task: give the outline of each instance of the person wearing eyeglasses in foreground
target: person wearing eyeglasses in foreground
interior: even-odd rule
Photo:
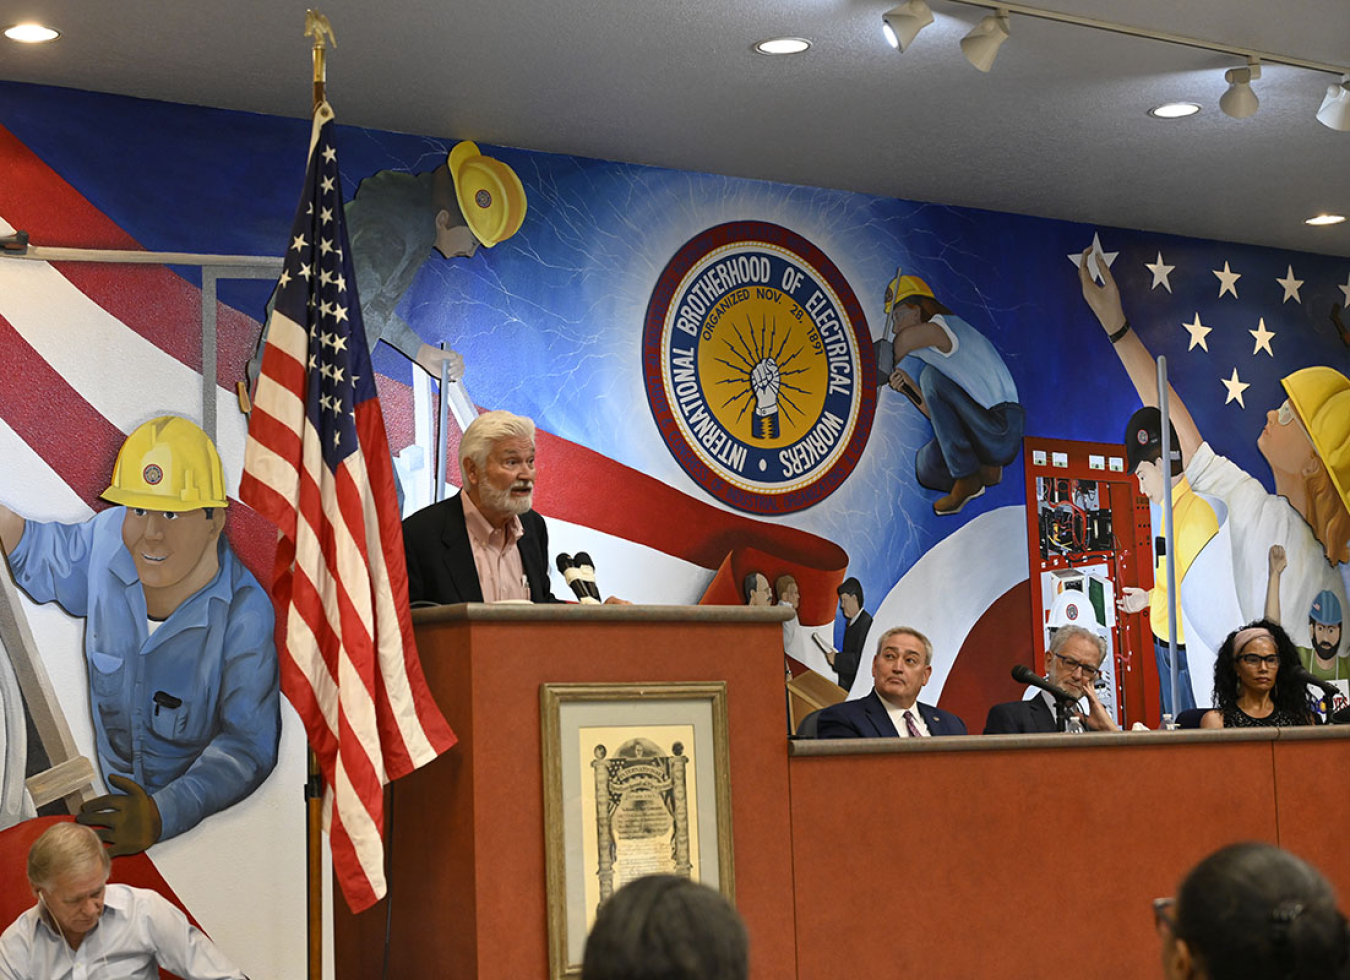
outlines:
[[[1232,633],[1227,637],[1216,656],[1213,691],[1215,708],[1204,715],[1200,724],[1202,728],[1295,726],[1315,724],[1305,684],[1289,680],[1281,686],[1280,675],[1289,678],[1292,670],[1301,666],[1297,651],[1288,635],[1279,625],[1268,619],[1262,619]]]
[[[1106,655],[1106,644],[1102,638],[1083,627],[1068,625],[1058,628],[1052,637],[1045,658],[1046,677],[1051,683],[1080,698],[1075,708],[1085,729],[1096,731],[1119,731],[1118,726],[1096,696],[1093,686]],[[1055,698],[1046,692],[1040,692],[1028,700],[996,704],[989,711],[983,734],[1052,733],[1058,730]]]
[[[1350,975],[1350,933],[1331,886],[1317,870],[1299,858],[1267,843],[1242,843],[1226,846],[1200,862],[1183,880],[1175,897],[1154,900],[1155,923],[1162,942],[1163,976],[1169,980],[1346,980]]]
[[[158,980],[160,965],[185,980],[245,980],[244,976],[181,911],[156,891],[108,882],[111,866],[107,848],[94,830],[81,824],[61,822],[49,827],[30,847],[26,872],[37,903],[19,916],[0,936],[0,980],[75,980],[88,977]]]

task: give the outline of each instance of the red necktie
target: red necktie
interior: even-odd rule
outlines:
[[[909,737],[916,738],[922,737],[921,733],[910,710],[906,710],[903,715]]]

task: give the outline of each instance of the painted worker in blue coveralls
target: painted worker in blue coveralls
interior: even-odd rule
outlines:
[[[1002,480],[1002,468],[1012,462],[1019,453],[1026,418],[1012,376],[991,341],[938,301],[924,280],[897,272],[885,292],[884,307],[893,341],[880,362],[890,387],[906,395],[932,423],[934,437],[916,453],[916,478],[923,487],[945,494],[933,503],[937,515],[957,514],[968,502]],[[925,364],[917,382],[899,365],[910,354]]]
[[[118,791],[85,803],[77,819],[98,829],[113,855],[141,852],[158,840],[174,837],[252,793],[276,765],[280,730],[278,666],[273,638],[274,616],[269,597],[222,536],[228,502],[222,465],[213,443],[199,427],[181,417],[162,416],[140,426],[125,440],[103,498],[118,505],[75,525],[27,521],[0,505],[0,534],[18,585],[37,603],[56,602],[71,615],[87,618],[84,646],[99,767],[110,786]]]

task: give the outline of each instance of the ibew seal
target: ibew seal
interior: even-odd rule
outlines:
[[[857,462],[868,437],[875,406],[873,355],[865,319],[851,287],[827,256],[803,237],[772,223],[747,221],[727,223],[706,230],[684,245],[662,271],[648,307],[644,333],[644,378],[652,413],[667,445],[684,470],[704,489],[734,507],[754,513],[788,513],[809,507],[835,491]]]

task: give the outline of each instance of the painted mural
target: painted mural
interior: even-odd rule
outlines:
[[[796,607],[783,639],[794,661],[861,695],[870,687],[868,634],[903,623],[923,630],[937,649],[926,697],[979,731],[988,705],[1020,696],[1007,668],[1028,663],[1063,582],[1123,568],[1104,487],[1125,483],[1144,514],[1142,572],[1095,606],[1101,631],[1134,616],[1141,641],[1115,650],[1120,668],[1149,673],[1147,716],[1212,702],[1213,652],[1231,629],[1275,607],[1315,672],[1350,677],[1340,628],[1350,574],[1350,334],[1350,260],[352,128],[339,129],[339,152],[359,290],[390,436],[406,514],[429,504],[458,471],[435,474],[436,387],[443,362],[475,404],[530,415],[539,424],[537,502],[558,551],[592,555],[601,591],[649,603],[780,601]],[[124,582],[148,584],[161,556],[134,537],[135,523],[177,525],[179,509],[116,499],[117,453],[156,418],[201,423],[200,276],[195,270],[0,260],[0,505],[67,538],[108,539],[80,556],[95,576],[131,561]],[[36,245],[281,255],[302,174],[310,123],[0,83],[0,237],[24,229]],[[303,930],[269,945],[278,908],[301,909],[303,740],[294,711],[276,701],[275,656],[248,688],[254,719],[192,817],[168,820],[141,845],[205,927],[255,976],[299,976]],[[109,721],[123,703],[105,684],[110,663],[88,595],[70,599],[75,566],[50,549],[65,584],[36,585],[22,550],[14,558],[26,616],[74,740],[98,770],[100,806],[136,807],[186,775],[147,773],[112,740]],[[234,570],[230,595],[267,581],[276,533],[237,500],[245,426],[234,391],[255,351],[271,283],[221,281],[215,431],[226,507],[193,517],[212,529],[197,550]],[[232,687],[194,677],[153,682],[136,693],[141,725],[167,739],[187,775],[218,755],[215,729],[197,729],[197,708],[229,704]],[[1154,580],[1162,488],[1170,481],[1176,512],[1185,681],[1174,704],[1161,701],[1167,597]],[[191,597],[155,616],[148,588],[133,623],[140,644],[166,644]],[[1157,357],[1167,358],[1175,458],[1161,461]],[[7,749],[2,800],[16,820],[29,815],[15,770],[35,763]],[[11,748],[23,730],[8,674],[0,664],[4,733]],[[280,868],[295,874],[271,905],[239,899]],[[1087,476],[1056,478],[1057,457],[1089,443]],[[137,455],[134,477],[150,491],[169,475]]]

